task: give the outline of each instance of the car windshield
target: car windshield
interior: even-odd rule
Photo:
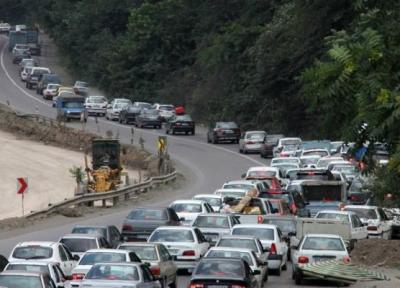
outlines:
[[[273,164],[298,164],[299,162],[299,160],[297,159],[285,158],[287,159],[283,158],[278,158],[280,159],[274,158],[272,161]]]
[[[231,122],[219,122],[216,124],[216,128],[227,129],[235,129],[239,127],[235,124],[237,123]]]
[[[55,90],[56,89],[60,86],[56,84],[48,84],[47,87],[47,89]]]
[[[177,213],[198,213],[202,212],[202,208],[200,204],[181,203],[174,203],[176,204],[172,204],[171,207]]]
[[[107,228],[103,227],[74,227],[71,233],[86,234],[96,234],[96,233],[104,237],[105,238],[107,238]]]
[[[266,177],[272,177],[276,176],[277,172],[275,171],[268,171],[260,170],[258,171],[250,171],[247,173],[247,177],[261,178]]]
[[[110,263],[127,262],[125,253],[105,252],[90,252],[85,254],[84,254],[79,263],[79,265],[94,265],[94,264],[103,262]]]
[[[19,247],[15,248],[15,249],[12,256],[13,258],[24,259],[46,259],[51,258],[53,254],[53,250],[49,247],[45,247],[37,245],[30,245],[32,246],[27,246]]]
[[[122,109],[128,106],[129,104],[130,103],[123,102],[119,102],[115,104],[114,103],[113,109]]]
[[[81,102],[65,102],[64,104],[64,108],[81,108],[83,107],[83,103]]]
[[[266,143],[276,145],[280,138],[281,140],[282,136],[280,135],[277,136],[271,135],[268,136],[266,136],[266,141],[265,141]]]
[[[280,230],[286,233],[293,232],[297,231],[296,230],[296,225],[294,221],[290,220],[272,219],[266,219],[265,218],[264,223],[272,224],[275,225],[280,228]]]
[[[202,215],[198,216],[193,224],[193,226],[201,228],[229,228],[229,222],[227,217],[223,216],[200,216]]]
[[[86,252],[87,250],[99,248],[98,247],[95,239],[90,239],[80,238],[82,239],[76,238],[64,238],[59,241],[62,243],[72,252]]]
[[[143,209],[136,209],[130,212],[129,216],[128,214],[128,219],[141,220],[168,220],[168,218],[167,213],[165,209],[152,209],[147,208]]]
[[[330,158],[326,158],[328,159],[320,159],[317,163],[317,167],[326,167],[328,166],[330,162],[336,161],[340,161],[344,159],[341,159],[341,160]]]
[[[1,275],[0,273],[0,286],[10,288],[34,288],[43,287],[41,281],[40,277],[36,276],[30,276],[10,275]]]
[[[241,263],[236,261],[224,261],[217,260],[213,261],[203,261],[199,263],[195,271],[194,275],[212,275],[217,276],[238,277],[242,278],[245,277],[245,271]]]
[[[196,200],[201,200],[211,205],[212,206],[221,206],[222,204],[222,199],[218,198],[206,197],[195,197]]]
[[[50,274],[49,268],[48,265],[38,265],[26,263],[27,264],[16,264],[10,263],[7,267],[6,271],[7,270],[28,271],[29,272],[38,272]]]
[[[340,166],[340,165],[338,166],[334,166],[332,170],[335,171],[339,171],[345,174],[353,174],[357,173],[357,168],[351,165],[346,165]]]
[[[170,105],[160,105],[159,108],[159,110],[169,111],[173,111],[174,110],[174,106]]]
[[[207,254],[206,258],[240,258],[247,262],[250,266],[256,265],[254,264],[251,256],[249,252],[230,251],[212,250]]]
[[[135,253],[140,259],[144,261],[147,260],[151,261],[155,260],[159,260],[158,259],[155,247],[151,246],[130,245],[129,245],[123,245],[119,247],[119,249],[124,250],[135,252]]]
[[[78,80],[75,84],[75,86],[80,87],[88,87],[88,83],[79,81]]]
[[[320,157],[306,157],[304,158],[300,158],[300,161],[302,165],[310,165],[314,164],[315,165],[318,161]]]
[[[216,194],[220,195],[224,197],[228,197],[241,198],[245,196],[246,194],[246,192],[242,191],[244,192],[232,191],[218,191]],[[227,187],[230,188],[232,187]]]
[[[319,214],[315,217],[318,218],[327,219],[331,219],[343,221],[348,223],[349,222],[348,215],[346,214],[333,213],[321,212],[322,213],[317,213]]]
[[[359,218],[370,219],[378,219],[377,213],[376,213],[375,209],[361,208],[345,207],[344,211],[351,211],[355,213]]]
[[[142,113],[145,115],[152,116],[156,116],[160,113],[156,110],[152,109],[145,109],[143,111],[142,109]]]
[[[148,103],[140,103],[136,105],[142,109],[152,109],[152,105]]]
[[[239,235],[254,236],[260,239],[261,240],[274,240],[274,230],[269,228],[249,228],[242,227],[238,228],[234,228],[232,231],[232,235]]]
[[[114,281],[139,281],[140,277],[138,272],[137,267],[133,266],[121,265],[94,265],[89,271],[85,277],[85,279],[101,280]]]
[[[306,250],[328,250],[339,251],[343,251],[346,249],[345,248],[342,242],[339,238],[321,237],[307,237],[304,242],[301,249]]]
[[[298,146],[294,145],[287,145],[283,146],[282,152],[283,151],[293,151],[297,150]]]
[[[192,121],[192,119],[189,115],[185,114],[186,115],[177,115],[176,117],[176,121]]]
[[[35,69],[33,73],[33,74],[37,75],[48,74],[50,73],[50,71],[46,69]]]
[[[191,230],[169,229],[159,229],[161,230],[156,230],[151,236],[149,239],[149,242],[194,242],[194,239],[193,234]]]
[[[258,251],[255,241],[252,239],[234,239],[224,238],[219,241],[217,246],[220,247],[240,248],[244,248],[249,249],[255,252],[259,252]]]
[[[90,103],[101,103],[106,102],[106,99],[103,97],[92,97],[88,98],[87,102]]]
[[[244,189],[249,190],[253,188],[255,186],[251,184],[241,183],[227,183],[229,184],[224,184],[224,189]]]

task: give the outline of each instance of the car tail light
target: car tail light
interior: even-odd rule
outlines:
[[[187,250],[183,252],[182,256],[195,256],[195,251],[193,250]]]
[[[359,201],[360,199],[361,198],[357,195],[352,195],[351,197],[350,195],[350,200],[353,201]]]
[[[275,243],[272,243],[270,247],[269,254],[269,255],[273,255],[277,254],[277,250],[276,245]]]
[[[340,203],[339,206],[339,210],[343,210],[345,206],[345,204],[344,203]]]
[[[298,259],[298,263],[301,264],[305,264],[309,263],[309,258],[306,256],[300,256]]]
[[[351,261],[349,256],[345,256],[344,258],[343,256],[343,262],[347,264],[347,263],[351,263],[349,262]]]
[[[161,270],[160,267],[156,266],[157,267],[152,267],[150,268],[151,272],[153,275],[154,276],[159,276],[161,274]]]
[[[259,215],[257,217],[257,223],[262,224],[264,219],[263,216]]]
[[[369,231],[377,231],[378,229],[378,227],[376,226],[368,226],[367,229]]]
[[[233,284],[235,285],[231,285],[231,288],[246,288],[246,286],[238,284]]]
[[[72,280],[75,281],[79,281],[83,279],[85,275],[86,274],[80,273],[73,273],[72,276]]]
[[[133,229],[134,231],[133,226],[125,224],[124,224],[122,228],[123,231],[133,231]]]
[[[191,284],[187,287],[190,288],[204,288],[204,284]]]
[[[297,212],[297,208],[295,204],[296,203],[292,203],[290,206],[290,210],[292,211],[292,214],[296,214]]]
[[[251,144],[249,145],[254,144],[256,143],[252,141],[247,141],[246,144]]]

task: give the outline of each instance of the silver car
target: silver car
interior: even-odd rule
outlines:
[[[261,148],[262,145],[267,134],[265,131],[248,131],[243,133],[242,132],[239,142],[239,152],[242,153],[256,152],[260,152]]]
[[[100,263],[92,266],[83,280],[80,287],[113,288],[122,288],[120,287],[129,288],[141,287],[152,288],[161,288],[161,283],[152,274],[146,264],[140,263]]]
[[[177,275],[177,268],[173,261],[173,257],[169,254],[168,250],[164,245],[160,243],[132,242],[127,242],[122,244],[117,248],[120,249],[135,252],[137,256],[141,259],[143,263],[147,263],[150,264],[150,269],[153,275],[161,282],[163,287],[176,287]]]
[[[14,271],[4,271],[0,273],[0,287],[19,288],[56,288],[55,284],[48,274],[39,272]]]

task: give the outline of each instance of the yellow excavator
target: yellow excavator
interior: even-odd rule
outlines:
[[[121,176],[122,168],[120,160],[120,144],[118,140],[106,139],[108,140],[98,139],[92,140],[92,168],[89,167],[88,162],[87,155],[85,155],[85,163],[88,182],[88,190],[91,192],[104,192],[116,189],[121,183]]]

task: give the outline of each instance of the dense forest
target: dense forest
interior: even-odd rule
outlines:
[[[103,90],[111,97],[128,97],[134,100],[155,101],[185,105],[196,120],[206,122],[218,119],[235,120],[244,128],[261,128],[267,131],[325,139],[343,139],[362,142],[356,131],[365,123],[369,124],[365,135],[371,140],[387,141],[394,157],[382,178],[400,181],[400,154],[397,146],[399,142],[400,90],[400,30],[397,25],[400,14],[400,1],[392,0],[219,0],[92,0],[0,0],[0,19],[14,23],[23,19],[29,23],[38,23],[55,41],[68,61],[70,70]],[[379,184],[382,191],[388,191],[397,185],[385,186],[387,182]]]

